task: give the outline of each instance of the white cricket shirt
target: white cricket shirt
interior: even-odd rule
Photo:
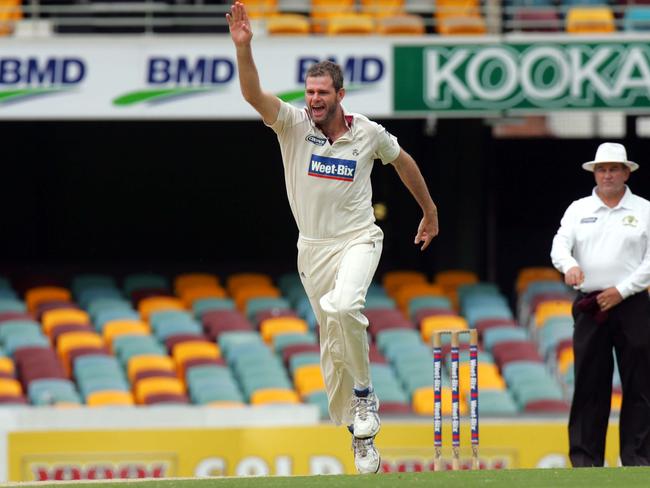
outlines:
[[[359,114],[344,113],[349,130],[332,144],[322,132],[315,126],[306,109],[299,109],[283,101],[277,119],[270,127],[276,132],[280,145],[285,172],[286,187],[290,206],[301,235],[311,239],[331,239],[367,228],[375,222],[371,201],[372,193],[370,177],[374,159],[381,159],[384,165],[392,162],[399,156],[400,148],[396,138],[380,125]]]
[[[650,285],[650,247],[648,241],[650,234],[650,202],[634,194],[626,187],[625,194],[617,206],[613,208],[608,208],[598,196],[594,187],[592,195],[573,202],[566,211],[552,245],[551,258],[554,265],[560,272],[565,273],[572,267],[580,266],[586,279],[580,289],[586,293],[615,286],[624,299],[645,289]]]

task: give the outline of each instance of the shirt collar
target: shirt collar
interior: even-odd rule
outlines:
[[[341,107],[343,111],[344,118],[348,131],[352,132],[354,126],[353,121],[354,123],[354,115],[346,110],[342,103]],[[313,129],[320,131],[311,117],[310,111],[309,111],[307,106],[304,109],[308,117],[308,119]]]
[[[632,206],[632,192],[626,184],[625,187],[625,192],[623,196],[616,207],[612,208],[612,210],[617,209],[630,209]],[[594,211],[600,210],[601,208],[610,209],[602,200],[598,195],[596,191],[597,187],[594,187],[592,191],[592,195],[594,202]]]

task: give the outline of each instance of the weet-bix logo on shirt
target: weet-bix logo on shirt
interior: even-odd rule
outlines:
[[[312,155],[308,170],[308,175],[323,178],[347,181],[353,181],[356,168],[356,161],[344,159],[334,158],[316,155]]]

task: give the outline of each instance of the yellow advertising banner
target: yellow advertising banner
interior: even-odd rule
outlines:
[[[238,428],[226,429],[110,430],[83,431],[13,432],[8,434],[8,481],[91,479],[116,479],[120,478],[261,475],[295,475],[353,473],[354,467],[349,434],[345,428],[328,425],[309,427]],[[516,421],[512,423],[485,423],[481,425],[480,463],[482,468],[499,469],[567,466],[567,436],[565,423]],[[431,470],[433,458],[433,426],[427,423],[385,423],[376,441],[382,456],[382,472]],[[618,426],[612,423],[609,430],[606,457],[608,465],[618,465]],[[461,463],[469,468],[471,453],[467,424],[462,426]],[[443,464],[448,469],[451,463],[450,435],[448,427],[444,435]]]

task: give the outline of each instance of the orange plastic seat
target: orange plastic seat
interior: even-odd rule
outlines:
[[[558,372],[563,375],[565,375],[569,368],[573,366],[574,362],[574,352],[572,348],[566,348],[561,350],[558,357],[557,362]]]
[[[343,14],[354,14],[355,10],[354,0],[311,0],[311,9],[312,31],[316,33],[326,33],[328,23],[331,18]]]
[[[516,281],[516,288],[517,294],[523,293],[531,282],[538,281],[560,281],[562,278],[560,273],[555,268],[549,267],[527,267],[521,269],[518,273]]]
[[[132,406],[135,402],[133,396],[130,392],[124,391],[105,390],[101,391],[96,391],[89,394],[86,399],[86,404],[90,407],[123,406]]]
[[[179,379],[164,377],[152,377],[150,378],[145,378],[137,382],[135,386],[135,399],[138,404],[142,404],[146,403],[146,397],[150,395],[159,394],[171,394],[184,395],[186,392],[184,385]]]
[[[496,365],[491,363],[485,363],[479,362],[477,366],[478,368],[478,383],[479,391],[490,390],[498,390],[502,391],[506,389],[506,384],[504,379],[500,374]],[[469,394],[470,388],[469,374],[470,368],[469,362],[461,362],[459,365],[460,391],[462,396],[465,397]]]
[[[404,315],[408,317],[408,305],[411,300],[418,297],[431,296],[446,296],[444,290],[441,286],[427,283],[414,283],[412,284],[406,284],[400,287],[398,291],[396,292],[394,297],[397,305]]]
[[[307,364],[299,367],[294,371],[293,381],[296,389],[302,397],[304,397],[315,391],[322,390],[325,388],[324,380],[322,374],[321,367],[317,364]]]
[[[325,34],[330,35],[368,35],[373,33],[375,29],[375,24],[372,16],[366,14],[354,13],[341,13],[329,16],[326,23]]]
[[[25,301],[29,312],[34,313],[40,303],[47,301],[65,301],[70,302],[72,298],[71,296],[71,292],[65,288],[52,286],[45,286],[41,287],[35,287],[28,290],[25,295]]]
[[[421,335],[424,342],[428,344],[432,340],[432,336],[435,331],[446,330],[466,330],[470,328],[465,318],[454,315],[435,315],[424,318],[421,323]]]
[[[219,359],[221,356],[220,350],[217,344],[201,341],[187,341],[176,344],[172,351],[172,356],[176,365],[178,377],[184,380],[185,376],[185,364],[188,360],[195,359]]]
[[[44,312],[41,320],[44,332],[49,336],[55,326],[63,323],[70,324],[90,324],[90,317],[88,313],[82,310],[68,309],[55,309]]]
[[[0,36],[9,35],[14,31],[14,23],[22,19],[23,18],[22,5],[22,0],[0,0]]]
[[[275,336],[279,334],[290,333],[306,333],[309,329],[307,322],[302,319],[294,317],[274,317],[262,321],[260,325],[260,332],[264,341],[268,344],[272,343]]]
[[[427,283],[427,278],[425,274],[419,271],[401,270],[396,271],[392,271],[384,273],[382,280],[382,284],[387,294],[394,297],[398,289],[407,284],[423,283],[422,284]]]
[[[57,352],[63,363],[67,373],[70,375],[70,365],[69,354],[73,349],[83,347],[92,347],[101,348],[104,346],[104,342],[101,336],[93,332],[78,331],[62,333],[58,338],[57,345]]]
[[[186,308],[191,308],[195,300],[206,298],[225,298],[227,294],[225,289],[216,285],[196,285],[185,287],[179,295]]]
[[[373,16],[376,28],[375,29],[378,34],[387,35],[404,35],[408,34],[415,35],[419,35],[424,34],[426,30],[423,19],[418,15],[413,15],[406,13],[405,9],[404,0],[361,0],[361,12]]]
[[[266,29],[269,34],[274,35],[306,35],[310,33],[311,29],[311,25],[309,19],[302,15],[296,14],[283,14],[281,15],[273,15],[266,18]]]
[[[106,343],[112,351],[112,343],[115,338],[124,335],[150,335],[151,331],[149,325],[145,322],[137,320],[113,320],[106,323],[103,329],[103,337]]]
[[[12,374],[12,376],[15,372],[15,367],[14,363],[12,359],[8,357],[0,357],[0,372],[5,373]]]
[[[252,393],[250,401],[252,405],[279,404],[294,404],[301,403],[298,394],[293,390],[281,388],[266,388],[257,390]]]
[[[263,273],[236,273],[229,276],[226,281],[226,289],[232,297],[238,289],[243,286],[260,285],[264,285],[273,286],[272,278],[268,275]]]
[[[232,401],[218,400],[203,404],[202,406],[206,406],[216,408],[242,408],[246,406],[246,404],[242,402]]]
[[[607,6],[594,6],[592,7],[586,6],[584,7],[573,7],[569,9],[566,15],[566,31],[572,34],[606,34],[615,32],[616,28],[613,10]]]
[[[547,319],[553,316],[565,316],[572,317],[572,309],[573,303],[568,300],[555,300],[543,302],[538,305],[534,315],[534,320],[536,328],[542,327]]]
[[[139,372],[149,370],[157,370],[173,372],[176,370],[174,362],[171,357],[167,356],[145,354],[147,355],[140,355],[130,358],[127,365],[127,375],[130,383],[133,383],[135,377]]]
[[[9,378],[0,378],[0,396],[8,395],[9,396],[19,396],[23,394],[23,392],[21,384],[18,380]]]
[[[138,308],[142,320],[148,321],[149,318],[152,313],[165,310],[185,310],[185,307],[180,299],[176,298],[155,296],[142,299],[139,303]]]
[[[429,416],[433,415],[434,409],[434,392],[432,386],[425,386],[415,390],[413,394],[412,403],[413,409],[416,414]],[[442,387],[441,392],[441,409],[442,415],[446,416],[451,415],[452,409],[451,401],[452,396],[450,387]],[[468,411],[468,407],[466,402],[462,396],[459,399],[459,407],[460,415],[467,415]]]
[[[208,273],[184,273],[175,277],[174,282],[174,289],[176,294],[180,296],[185,289],[200,286],[213,286],[217,287],[221,285],[218,278],[216,275]]]

